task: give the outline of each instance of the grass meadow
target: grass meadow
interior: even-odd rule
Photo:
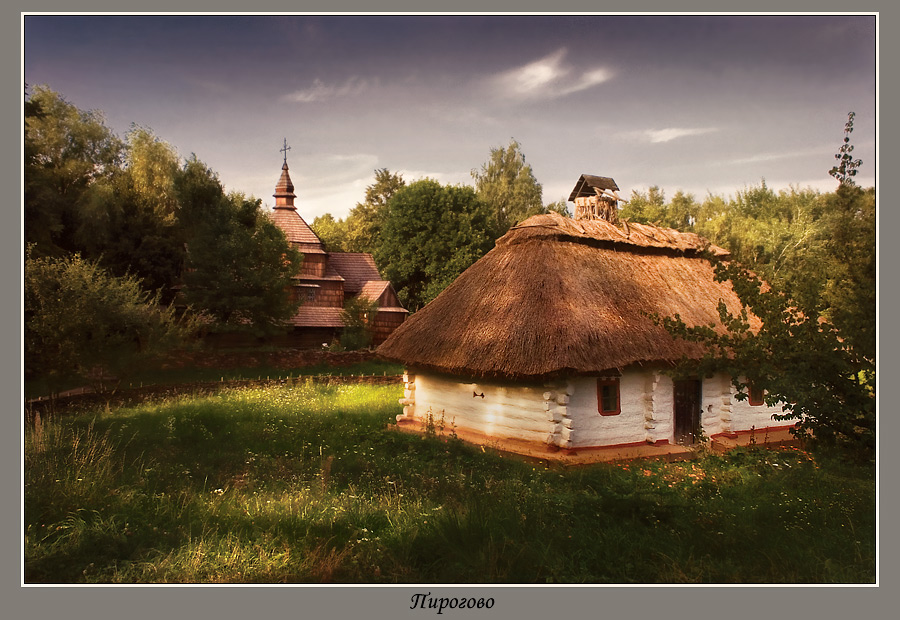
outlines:
[[[173,399],[117,409],[57,416],[25,431],[25,583],[873,583],[875,579],[875,490],[874,469],[818,458],[796,449],[773,451],[749,448],[724,456],[707,454],[691,462],[667,463],[652,461],[564,468],[529,462],[444,438],[414,436],[387,429],[399,409],[400,386],[322,385],[300,380],[280,387],[227,390],[211,396]]]
[[[191,367],[172,369],[145,370],[121,381],[118,387],[130,388],[148,385],[171,385],[226,381],[274,379],[333,375],[331,376],[395,375],[402,374],[404,370],[403,365],[382,361],[372,360],[353,363],[342,367],[336,367],[323,363],[288,369],[264,365],[228,368],[228,369]],[[54,391],[63,391],[84,386],[85,381],[81,379],[71,379],[59,385],[50,386],[45,380],[36,379],[25,381],[25,398],[30,399],[49,395]]]

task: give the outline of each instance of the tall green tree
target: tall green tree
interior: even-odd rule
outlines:
[[[697,219],[699,207],[693,195],[687,194],[680,190],[677,191],[670,202],[666,204],[664,192],[657,186],[652,186],[645,192],[632,190],[630,199],[623,204],[619,214],[620,218],[642,223],[649,223],[682,231],[691,231]]]
[[[860,362],[874,369],[877,343],[876,319],[877,307],[876,204],[874,188],[862,189],[855,186],[843,185],[827,200],[828,211],[824,223],[823,242],[816,257],[818,263],[824,266],[824,283],[821,294],[823,312],[860,357]]]
[[[822,296],[827,314],[866,364],[874,368],[877,338],[876,327],[876,288],[877,284],[876,261],[876,205],[874,188],[863,190],[856,185],[853,178],[863,162],[851,156],[854,148],[850,141],[855,115],[851,110],[845,125],[842,143],[835,157],[838,163],[828,173],[838,181],[838,187],[833,195],[828,198],[825,208],[823,246],[830,267],[828,271]]]
[[[182,231],[182,235],[186,241],[190,239],[194,231],[210,218],[215,217],[221,207],[222,200],[226,197],[223,187],[216,173],[193,154],[183,164],[175,179],[174,186],[178,203],[178,218]]]
[[[387,214],[382,227],[383,243],[374,256],[386,276],[393,284],[401,301],[413,312],[435,297],[460,274],[492,247],[493,241],[488,232],[491,215],[490,208],[480,200],[473,189],[467,186],[444,186],[432,179],[422,179],[399,189],[388,202]]]
[[[682,231],[689,231],[693,230],[699,208],[695,198],[692,194],[687,194],[679,189],[673,196],[666,210],[666,216],[664,220],[664,225],[671,228]]]
[[[530,165],[526,163],[520,144],[513,139],[505,148],[491,148],[490,159],[478,170],[472,170],[471,174],[475,181],[475,189],[479,199],[491,208],[491,218],[489,231],[492,238],[497,239],[508,231],[510,227],[530,216],[547,212],[542,201],[542,186],[536,179]]]
[[[302,256],[290,247],[282,231],[262,212],[260,199],[248,199],[241,194],[233,194],[216,205],[199,223],[189,242],[184,280],[184,301],[212,321],[208,326],[213,331],[245,332],[260,337],[276,334],[283,329],[287,320],[296,312],[299,303],[288,294],[292,277],[299,272]]]
[[[140,279],[145,289],[159,292],[164,303],[172,302],[183,267],[184,257],[185,229],[180,220],[180,204],[177,190],[178,178],[182,173],[179,156],[172,146],[153,135],[149,129],[134,126],[128,135],[124,168],[114,176],[102,198],[89,207],[82,208],[81,225],[78,230],[79,245],[86,256],[98,259],[104,267],[116,276],[133,275]]]
[[[360,252],[375,253],[382,243],[381,233],[384,220],[386,216],[388,202],[395,193],[407,184],[399,173],[392,173],[387,168],[375,169],[375,181],[366,188],[365,198],[364,202],[356,204],[344,222],[345,234],[343,242],[343,250],[350,252]]]
[[[646,192],[632,190],[630,198],[620,207],[619,218],[642,223],[661,223],[666,217],[665,194],[658,186],[651,186]]]
[[[335,219],[329,212],[315,218],[310,225],[310,227],[323,243],[327,252],[341,252],[345,250],[348,231],[346,222],[342,219]]]
[[[34,245],[34,255],[59,255],[80,250],[77,232],[82,223],[82,212],[109,193],[109,182],[119,170],[124,157],[124,145],[106,125],[103,115],[98,111],[82,111],[45,86],[36,86],[29,98],[25,110],[24,142],[25,194],[25,241]]]

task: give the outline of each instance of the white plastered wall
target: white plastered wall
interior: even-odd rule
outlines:
[[[731,383],[728,376],[720,373],[710,377],[702,379],[701,414],[701,427],[704,434],[708,437],[721,432],[729,432],[733,415],[731,392]]]
[[[674,442],[674,388],[672,378],[657,369],[625,370],[620,379],[620,414],[605,417],[598,412],[597,377],[578,377],[539,384],[520,384],[512,382],[470,382],[454,377],[431,374],[409,375],[405,383],[404,416],[424,423],[431,414],[434,424],[443,424],[446,433],[454,429],[476,432],[491,438],[520,440],[569,448],[596,447],[638,443]],[[745,431],[787,424],[771,419],[772,414],[781,412],[781,407],[751,406],[747,400],[739,401],[734,398],[734,389],[728,376],[718,374],[702,380],[701,399],[701,426],[706,437],[725,432]]]
[[[778,421],[772,418],[772,414],[782,414],[783,410],[781,406],[770,407],[764,404],[760,405],[750,405],[749,399],[739,400],[733,395],[737,392],[729,380],[728,386],[732,396],[731,400],[732,418],[730,432],[748,431],[752,428],[759,429],[770,427],[778,427],[790,425],[793,421],[787,420]]]
[[[445,431],[449,433],[452,429],[473,431],[496,439],[514,439],[541,443],[545,443],[552,432],[553,424],[544,405],[545,388],[540,385],[522,385],[510,383],[484,382],[462,382],[457,378],[418,373],[406,386],[406,407],[404,412],[407,417],[414,416],[419,422],[425,422],[429,413],[436,424],[443,420]]]
[[[598,408],[597,377],[577,377],[570,381],[575,386],[568,405],[568,414],[574,422],[572,447],[592,447],[636,443],[645,441],[647,437],[647,429],[645,388],[646,378],[643,373],[627,372],[620,377],[619,389],[620,399],[620,413],[616,415],[600,415]]]
[[[584,377],[571,380],[575,388],[568,406],[568,416],[574,420],[572,447],[604,446],[640,442],[655,443],[661,441],[674,442],[674,385],[671,377],[657,370],[625,370],[620,378],[620,393],[621,413],[615,416],[601,416],[598,411],[596,377]],[[707,437],[720,433],[742,431],[787,424],[771,419],[772,414],[781,412],[781,407],[751,406],[747,400],[739,401],[734,398],[735,390],[728,375],[720,373],[701,381],[701,428]]]

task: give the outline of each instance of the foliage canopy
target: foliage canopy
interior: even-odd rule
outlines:
[[[211,329],[218,331],[243,331],[260,337],[277,333],[297,310],[298,302],[285,293],[291,284],[291,278],[299,272],[302,256],[288,245],[283,232],[262,211],[260,201],[246,198],[240,194],[234,194],[220,202],[203,219],[189,241],[184,280],[184,301],[189,305],[202,309],[203,315],[212,319]]]
[[[542,187],[535,177],[530,165],[526,163],[520,144],[514,139],[504,148],[491,148],[489,160],[483,164],[480,170],[472,170],[471,174],[475,181],[475,190],[479,198],[490,207],[491,213],[489,233],[493,239],[497,239],[508,231],[510,227],[530,216],[546,212],[542,199]]]
[[[673,334],[706,344],[707,353],[699,365],[703,372],[723,370],[731,374],[742,398],[751,384],[766,391],[767,404],[783,406],[784,414],[775,419],[797,420],[798,433],[826,445],[839,446],[855,457],[869,459],[874,455],[876,423],[876,217],[874,188],[860,190],[851,180],[860,162],[845,158],[852,150],[847,136],[852,129],[852,112],[837,159],[843,163],[831,171],[840,183],[835,193],[823,196],[811,191],[772,192],[764,185],[743,191],[729,205],[716,198],[696,209],[694,229],[722,245],[733,248],[733,262],[716,264],[717,279],[730,282],[746,307],[742,315],[733,316],[720,306],[720,317],[727,331],[718,334],[711,326],[686,326],[679,317],[659,319]],[[748,311],[763,321],[758,333],[749,328]],[[695,363],[684,361],[679,367],[683,372]]]
[[[492,241],[487,232],[490,215],[489,207],[478,198],[474,190],[467,186],[445,186],[432,179],[424,179],[408,185],[397,191],[388,202],[382,233],[383,243],[374,256],[387,278],[392,282],[402,303],[413,312],[435,297],[463,271],[491,248]]]
[[[25,104],[25,238],[34,257],[78,255],[112,276],[134,280],[148,296],[170,305],[188,280],[193,288],[184,289],[195,310],[214,320],[213,329],[236,327],[266,334],[283,319],[290,305],[290,295],[284,284],[296,270],[299,259],[273,224],[261,215],[258,200],[227,197],[214,172],[193,156],[182,161],[174,147],[156,137],[149,128],[133,125],[123,142],[107,128],[99,111],[83,112],[48,88],[38,85]],[[189,261],[187,247],[194,249]],[[232,303],[232,313],[223,308]]]

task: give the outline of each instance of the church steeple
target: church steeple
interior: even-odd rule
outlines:
[[[286,158],[287,152],[290,148],[284,139],[284,147],[280,150],[284,152],[284,162],[282,168],[282,174],[276,186],[274,197],[276,198],[275,209],[292,209],[296,211],[296,207],[293,202],[296,197],[294,193],[294,187],[289,174],[289,170]]]

